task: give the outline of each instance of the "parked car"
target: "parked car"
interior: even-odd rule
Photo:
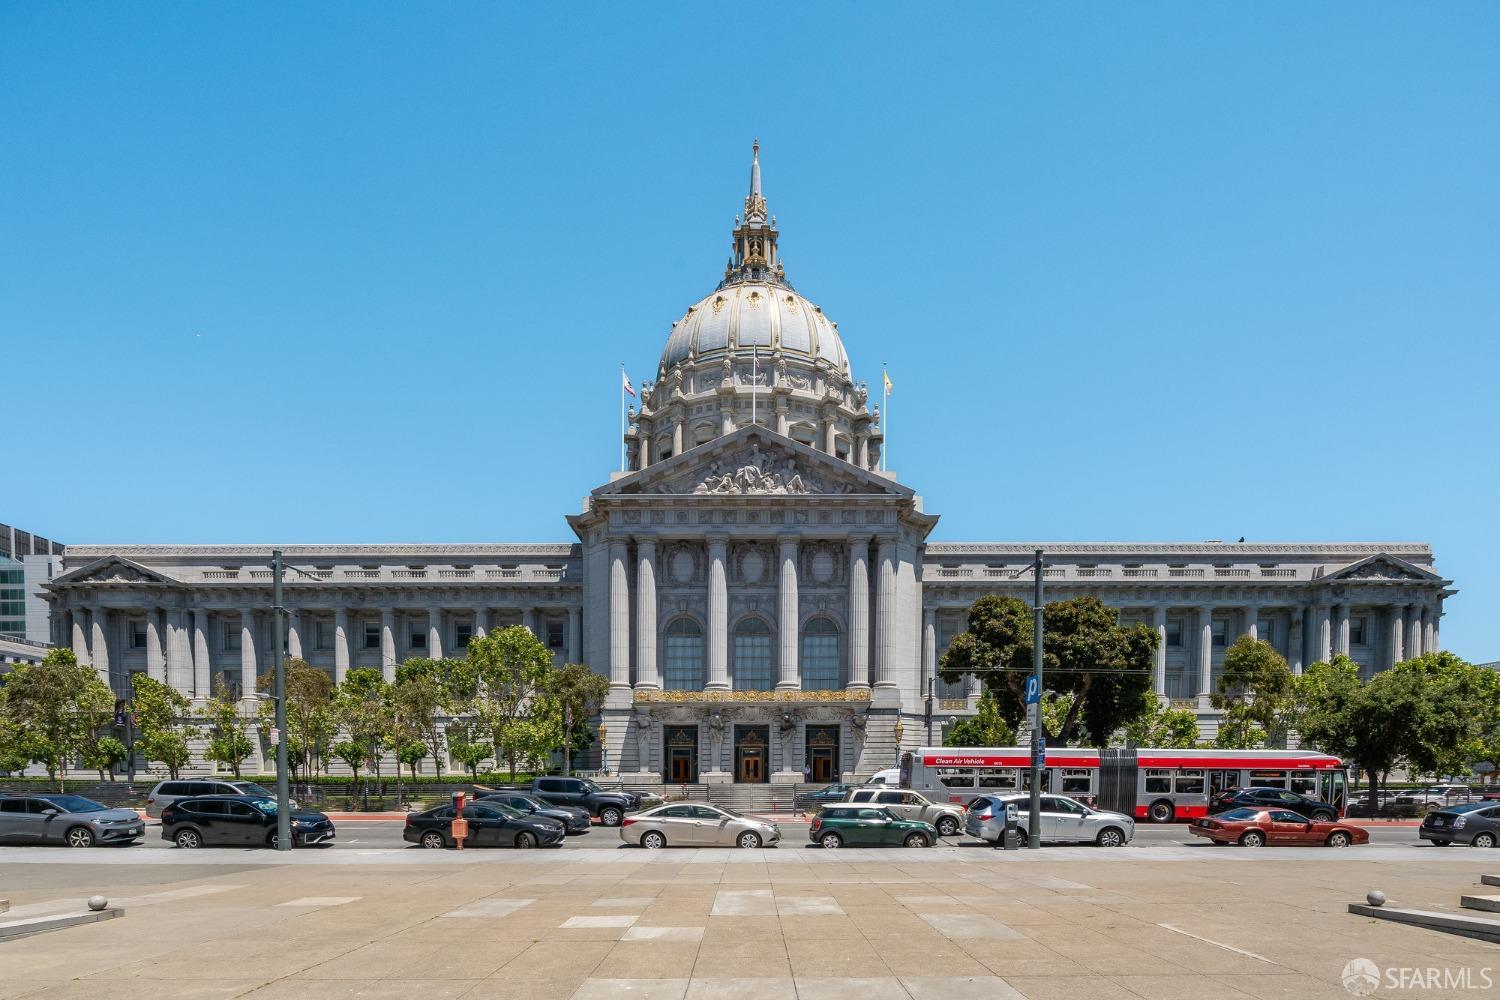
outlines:
[[[618,827],[625,815],[642,808],[642,798],[638,794],[623,790],[606,790],[591,780],[566,777],[540,777],[524,787],[501,789],[507,791],[521,791],[551,805],[581,808],[600,821],[603,826]]]
[[[1500,844],[1500,805],[1492,801],[1481,800],[1476,802],[1464,803],[1430,812],[1424,819],[1419,831],[1420,839],[1432,841],[1436,846],[1445,846],[1457,842],[1476,847],[1494,847]]]
[[[814,811],[823,805],[844,801],[850,791],[860,786],[844,783],[835,783],[810,791],[797,793],[794,798],[794,808],[801,811]]]
[[[170,780],[159,782],[147,795],[146,812],[149,817],[159,818],[167,805],[182,798],[206,796],[236,796],[275,802],[275,794],[252,781],[215,779],[194,779],[190,780]],[[294,799],[291,804],[294,809],[298,806]]]
[[[162,838],[185,850],[214,846],[276,847],[278,842],[277,803],[273,800],[240,795],[217,795],[177,799],[162,810]],[[315,810],[295,809],[289,814],[293,846],[331,845],[335,838],[335,824],[324,814]]]
[[[1264,787],[1229,788],[1211,801],[1209,815],[1240,808],[1250,808],[1260,810],[1275,809],[1290,810],[1310,819],[1320,822],[1331,822],[1339,818],[1337,809],[1326,801],[1277,788]]]
[[[1416,812],[1423,813],[1472,801],[1474,797],[1473,789],[1466,785],[1449,784],[1432,786],[1421,789],[1406,789],[1396,793],[1392,800],[1393,804]]]
[[[82,796],[65,794],[49,794],[33,796],[0,796],[0,844],[60,844],[80,848],[106,844],[130,843],[143,835],[144,823],[134,809],[110,808]]]
[[[550,819],[563,824],[566,834],[588,833],[592,827],[591,813],[581,807],[555,806],[540,800],[526,793],[502,790],[478,793],[475,803],[499,804],[509,807],[524,815]]]
[[[542,816],[522,813],[505,805],[489,802],[466,804],[462,815],[468,823],[468,832],[464,840],[464,847],[510,847],[525,849],[558,845],[566,837],[563,822]],[[452,835],[452,824],[456,814],[451,803],[419,813],[407,815],[402,839],[429,849],[439,849],[458,846]]]
[[[1188,826],[1191,833],[1221,844],[1238,844],[1245,847],[1278,846],[1307,846],[1322,845],[1337,847],[1368,844],[1369,832],[1359,827],[1335,821],[1315,821],[1288,809],[1268,809],[1252,807],[1242,807],[1195,820]]]
[[[1095,809],[1067,796],[1045,794],[1040,797],[1040,839],[1042,843],[1089,842],[1108,847],[1122,846],[1134,839],[1135,819],[1122,813]],[[964,830],[970,835],[997,845],[1003,838],[1007,803],[1015,803],[1017,811],[1017,828],[1023,838],[1029,834],[1030,804],[1029,794],[990,795],[977,796],[969,803]]]
[[[779,827],[771,820],[740,814],[732,810],[699,803],[676,803],[657,807],[626,818],[618,831],[623,842],[653,849],[671,846],[711,846],[753,849],[776,845],[782,839]]]
[[[864,785],[879,786],[888,786],[897,787],[900,783],[900,768],[888,768],[875,773],[866,781]]]
[[[809,829],[809,840],[828,850],[845,846],[857,847],[898,845],[913,848],[934,846],[938,839],[937,829],[927,822],[902,819],[883,807],[845,805],[826,806],[812,819]]]
[[[941,837],[953,837],[963,829],[965,818],[964,809],[958,805],[934,803],[919,793],[907,790],[866,787],[851,790],[845,801],[854,804],[868,804],[881,806],[903,819],[923,821],[933,825]]]

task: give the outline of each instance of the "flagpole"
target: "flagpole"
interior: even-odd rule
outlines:
[[[620,447],[621,451],[620,468],[622,472],[626,471],[626,448],[624,436],[626,429],[626,407],[624,386],[626,377],[625,366],[621,362],[620,369],[621,373],[620,388]]]
[[[882,413],[883,424],[882,431],[883,440],[881,451],[881,466],[883,471],[888,471],[889,425],[890,420],[888,403],[890,382],[888,378],[886,363],[882,364],[882,386],[883,390]]]
[[[757,423],[758,372],[758,347],[753,348],[752,357],[752,425]]]

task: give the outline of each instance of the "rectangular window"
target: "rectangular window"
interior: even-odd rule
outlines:
[[[333,635],[334,629],[332,623],[326,622],[316,622],[314,631],[315,649],[320,650],[328,650],[333,648]]]
[[[546,625],[546,642],[549,649],[560,650],[564,648],[564,623],[559,621],[548,621]]]
[[[1286,788],[1286,771],[1250,771],[1249,787],[1259,787]]]
[[[381,645],[381,626],[379,622],[367,621],[363,623],[363,649],[379,649]]]
[[[466,649],[474,633],[472,622],[456,622],[454,626],[455,642],[455,648],[461,650]]]
[[[973,788],[975,783],[975,773],[973,769],[963,768],[938,768],[937,773],[939,782],[947,788]]]
[[[1183,622],[1179,619],[1169,619],[1166,624],[1166,646],[1180,648],[1183,644]]]
[[[1172,771],[1164,769],[1148,769],[1145,773],[1145,790],[1147,794],[1170,794],[1172,783]]]
[[[1079,768],[1067,768],[1061,770],[1061,792],[1066,795],[1074,795],[1087,794],[1092,790],[1091,770]]]
[[[1175,791],[1179,794],[1202,794],[1204,790],[1204,776],[1202,770],[1185,770],[1178,773],[1175,778]]]
[[[130,622],[130,643],[132,649],[144,649],[147,645],[147,633],[146,622],[142,620],[134,620]]]
[[[1212,646],[1215,648],[1225,648],[1227,644],[1228,625],[1227,620],[1219,619],[1215,619],[1212,623]]]
[[[228,651],[239,650],[241,645],[240,641],[241,637],[239,622],[230,623],[223,623],[223,649]]]
[[[980,788],[994,789],[1013,790],[1018,787],[1017,772],[1012,769],[990,768],[980,768],[978,772],[978,782]]]
[[[1295,772],[1290,781],[1290,790],[1296,793],[1309,796],[1317,796],[1317,776],[1311,772]]]
[[[1263,641],[1275,646],[1275,623],[1263,620],[1258,623],[1257,630],[1257,638]]]
[[[410,632],[409,641],[409,647],[413,649],[426,649],[427,633],[425,627],[413,627]]]
[[[1349,620],[1349,640],[1351,645],[1364,645],[1366,642],[1365,629],[1365,618],[1361,617],[1351,617]]]

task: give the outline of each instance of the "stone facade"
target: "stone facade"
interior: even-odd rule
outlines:
[[[975,598],[992,592],[1030,598],[1032,550],[1045,549],[1047,599],[1094,595],[1159,632],[1155,690],[1197,711],[1207,732],[1216,725],[1207,701],[1226,646],[1246,632],[1275,644],[1296,669],[1344,651],[1370,672],[1440,646],[1439,623],[1450,583],[1435,571],[1430,548],[1417,543],[1321,544],[938,543],[928,539],[938,520],[897,476],[880,469],[881,419],[851,374],[836,324],[788,285],[761,189],[757,156],[743,220],[737,218],[724,280],[673,326],[654,381],[643,386],[641,410],[631,411],[624,442],[629,468],[592,491],[582,511],[567,518],[577,542],[553,545],[285,545],[288,652],[341,678],[352,667],[380,667],[389,678],[407,656],[461,655],[468,637],[514,622],[530,626],[561,662],[581,662],[610,677],[601,768],[640,782],[788,782],[865,775],[894,763],[897,748],[940,742],[945,723],[975,710],[977,683],[944,684],[935,667]],[[48,586],[53,642],[70,646],[120,692],[142,670],[201,700],[221,681],[248,692],[270,661],[270,550],[249,546],[68,546],[64,573]]]

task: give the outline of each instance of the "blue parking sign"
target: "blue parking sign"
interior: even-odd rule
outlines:
[[[1024,696],[1025,704],[1031,704],[1038,703],[1040,699],[1040,690],[1038,680],[1033,674],[1027,678],[1024,690]]]

